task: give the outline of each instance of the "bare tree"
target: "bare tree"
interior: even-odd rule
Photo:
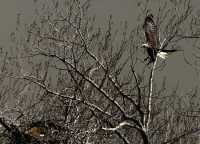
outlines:
[[[16,133],[13,132],[14,128],[20,135],[20,140],[26,143],[107,143],[123,143],[127,144],[134,143],[154,144],[185,143],[195,143],[198,141],[199,123],[199,117],[193,113],[199,106],[194,104],[198,95],[196,90],[191,91],[192,98],[189,103],[189,107],[183,111],[183,98],[177,95],[176,89],[170,94],[165,91],[165,80],[161,85],[155,82],[156,73],[165,65],[160,66],[157,60],[151,65],[147,66],[143,60],[144,55],[140,46],[144,39],[142,27],[143,18],[146,16],[143,14],[150,10],[148,6],[152,2],[146,1],[139,1],[138,6],[143,13],[138,16],[141,20],[138,21],[138,25],[130,32],[126,21],[119,29],[114,29],[114,23],[111,15],[108,19],[106,30],[95,26],[95,17],[88,16],[88,10],[90,6],[90,1],[68,0],[60,1],[56,0],[48,4],[41,5],[36,10],[37,18],[31,23],[24,26],[18,25],[16,32],[11,35],[13,46],[10,53],[6,55],[5,62],[1,69],[6,69],[5,74],[1,76],[9,82],[5,84],[8,90],[2,93],[5,98],[11,95],[15,98],[14,107],[10,108],[2,114],[1,124],[7,131],[2,133],[2,137],[14,137],[12,142],[17,144]],[[178,1],[159,2],[159,9],[155,12],[156,22],[159,29],[160,49],[168,47],[177,48],[181,42],[190,39],[196,41],[199,37],[197,26],[192,24],[197,22],[190,0],[182,0]],[[14,118],[8,121],[9,111]],[[24,28],[26,33],[22,35]],[[186,23],[190,25],[185,27]]]

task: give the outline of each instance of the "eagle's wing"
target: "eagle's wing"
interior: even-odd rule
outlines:
[[[147,42],[152,48],[157,48],[158,44],[158,42],[157,39],[158,41],[157,35],[158,37],[157,31],[157,27],[154,22],[152,18],[150,17],[146,17],[144,23],[143,27],[144,29]]]

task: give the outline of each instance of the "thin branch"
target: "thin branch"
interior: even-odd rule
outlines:
[[[141,115],[141,121],[144,125],[145,120],[144,122],[145,119],[144,118],[144,113],[141,109],[141,97],[142,99],[141,90],[139,84],[139,82],[134,69],[133,68],[132,66],[131,69],[134,76],[136,83],[136,85],[138,93],[138,100],[137,109]]]
[[[144,144],[149,144],[149,141],[145,131],[143,131],[145,130],[140,128],[136,125],[132,125],[131,123],[124,121],[122,122],[115,127],[111,128],[101,128],[104,130],[109,131],[118,132],[119,129],[125,126],[128,126],[136,129],[136,131],[137,129],[139,133],[140,133]]]
[[[124,144],[130,144],[129,140],[118,130],[112,131],[117,134],[115,135],[118,135],[119,138],[123,140]],[[114,127],[112,123],[107,120],[102,120],[111,127]]]
[[[112,128],[107,128],[103,127],[102,129],[108,131],[115,131],[125,126],[129,126],[133,127],[133,125],[125,121],[124,121],[120,123],[116,126]]]

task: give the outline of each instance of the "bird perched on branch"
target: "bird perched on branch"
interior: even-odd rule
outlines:
[[[147,49],[148,56],[145,60],[145,61],[149,59],[148,65],[149,64],[155,62],[156,58],[156,56],[157,56],[163,59],[166,59],[169,52],[174,52],[178,50],[171,50],[161,49],[159,48],[160,46],[158,31],[157,26],[154,22],[153,20],[153,16],[152,14],[148,14],[145,19],[144,21],[143,28],[145,32],[146,42],[148,43],[142,44],[142,48],[143,47]]]

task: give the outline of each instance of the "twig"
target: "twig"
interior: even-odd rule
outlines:
[[[129,123],[125,121],[123,122],[122,122],[115,127],[111,128],[105,128],[105,127],[101,129],[108,131],[115,131],[125,126],[134,126]]]

